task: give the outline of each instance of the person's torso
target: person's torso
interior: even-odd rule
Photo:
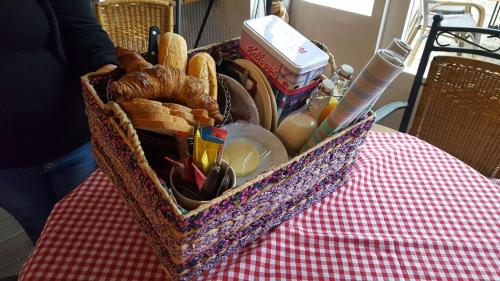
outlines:
[[[2,37],[0,44],[0,107],[0,151],[4,156],[0,164],[0,168],[24,165],[45,161],[58,156],[81,144],[79,140],[81,133],[72,131],[72,125],[81,127],[81,119],[84,119],[80,98],[73,82],[65,66],[54,54],[49,47],[51,27],[49,19],[37,0],[0,1],[0,33]],[[79,142],[74,144],[70,142]]]

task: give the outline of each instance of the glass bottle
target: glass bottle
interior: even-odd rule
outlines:
[[[337,70],[331,78],[335,85],[332,96],[329,101],[327,106],[321,112],[318,120],[318,124],[321,124],[323,121],[336,106],[338,102],[343,96],[346,92],[350,86],[352,82],[352,77],[354,70],[350,65],[342,64]]]
[[[284,119],[280,124],[276,130],[275,133],[280,139],[289,153],[293,154],[299,151],[300,149],[309,138],[317,127],[319,115],[328,103],[333,91],[334,83],[326,78],[310,96],[305,105]]]
[[[352,77],[354,72],[354,70],[351,65],[343,64],[338,68],[330,79],[331,80],[335,83],[334,94],[333,92],[333,97],[335,97],[339,100],[345,93],[349,87],[352,81]]]

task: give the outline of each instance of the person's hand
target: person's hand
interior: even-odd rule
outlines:
[[[108,73],[112,71],[117,68],[117,65],[112,64],[109,64],[105,65],[96,70],[95,72],[100,73]]]

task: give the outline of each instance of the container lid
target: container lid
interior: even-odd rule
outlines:
[[[290,70],[298,74],[306,72],[323,66],[327,64],[329,58],[327,54],[315,45],[309,40],[281,19],[273,15],[244,21],[243,30],[256,41],[260,44],[270,53],[277,58]]]
[[[345,64],[344,64],[340,66],[338,71],[341,76],[345,78],[350,79],[354,72],[354,70],[352,66]]]
[[[327,91],[325,92],[332,93],[335,88],[335,83],[329,79],[325,79],[321,82],[320,87],[325,90]]]

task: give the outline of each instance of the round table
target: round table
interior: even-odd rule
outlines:
[[[500,188],[462,162],[433,146],[406,134],[372,132],[367,139],[348,182],[336,192],[300,215],[284,223],[201,276],[199,280],[331,280],[335,279],[368,280],[434,280],[438,279],[461,280],[500,280]],[[139,228],[104,174],[98,170],[89,179],[56,205],[34,250],[20,274],[20,280],[168,280]]]

